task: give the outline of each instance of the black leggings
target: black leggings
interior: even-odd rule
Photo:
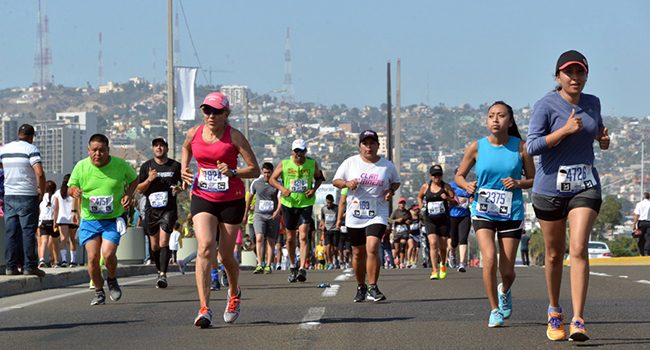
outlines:
[[[450,217],[450,234],[452,241],[452,247],[455,248],[459,245],[467,245],[471,222],[470,216],[463,217]]]

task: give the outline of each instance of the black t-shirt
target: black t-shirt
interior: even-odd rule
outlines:
[[[158,175],[143,194],[147,198],[145,207],[146,211],[152,208],[170,210],[177,210],[176,197],[173,195],[171,186],[175,186],[180,185],[181,179],[181,167],[180,163],[170,158],[165,164],[161,165],[150,159],[141,165],[138,180],[139,184],[143,182],[148,178],[150,168],[156,170]]]

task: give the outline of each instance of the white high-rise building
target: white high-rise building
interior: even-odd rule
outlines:
[[[238,107],[243,108],[246,101],[246,94],[248,87],[243,85],[223,85],[220,90],[223,94],[227,96],[231,105],[231,110],[234,106]]]
[[[18,131],[19,124],[17,119],[9,117],[3,117],[0,121],[0,143],[5,144],[16,140]]]

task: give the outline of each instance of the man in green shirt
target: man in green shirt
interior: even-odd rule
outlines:
[[[88,151],[89,157],[81,160],[76,164],[71,174],[68,184],[68,194],[81,201],[81,222],[78,232],[80,243],[85,247],[88,258],[88,272],[95,287],[95,297],[91,300],[91,305],[105,304],[105,294],[103,288],[103,281],[100,270],[100,258],[103,256],[108,273],[107,283],[111,299],[115,301],[120,300],[122,293],[116,278],[117,261],[116,252],[122,234],[118,231],[117,224],[129,203],[138,184],[136,172],[127,162],[120,158],[109,156],[109,139],[104,134],[94,134],[89,141]]]
[[[290,273],[288,279],[290,283],[306,281],[306,263],[309,259],[310,248],[308,242],[308,236],[312,219],[312,212],[315,201],[315,192],[324,180],[323,174],[315,160],[306,156],[307,148],[306,141],[297,138],[292,144],[292,154],[290,158],[282,161],[277,165],[269,180],[270,184],[281,192],[282,196],[281,200],[284,224],[286,231],[286,242],[290,260]],[[295,238],[297,229],[299,231],[300,247],[300,263],[298,270],[295,265],[295,254],[296,242]],[[277,180],[282,178],[282,184]]]

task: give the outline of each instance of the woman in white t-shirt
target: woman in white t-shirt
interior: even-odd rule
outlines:
[[[391,161],[378,156],[379,141],[377,133],[371,130],[366,130],[359,135],[359,155],[352,156],[345,160],[338,169],[334,177],[333,185],[341,189],[348,188],[347,205],[345,223],[353,248],[353,266],[358,284],[357,293],[353,302],[360,302],[369,299],[373,301],[379,301],[387,299],[377,288],[380,266],[379,249],[382,236],[386,230],[389,213],[389,202],[400,185],[400,178],[394,165]],[[368,276],[368,287],[366,283],[366,271]]]
[[[79,225],[78,204],[73,197],[68,195],[68,182],[71,174],[65,174],[61,188],[55,192],[53,197],[54,207],[54,225],[59,231],[61,244],[60,255],[61,261],[60,266],[67,267],[67,257],[66,240],[69,240],[70,256],[70,267],[74,267],[77,265],[76,258],[76,250],[77,244],[76,231]]]
[[[53,217],[52,198],[53,194],[56,189],[56,184],[52,181],[46,181],[45,186],[45,192],[42,200],[39,206],[39,213],[38,230],[39,234],[38,241],[38,246],[39,268],[43,268],[47,266],[45,260],[46,250],[50,250],[51,267],[55,267],[58,266],[58,257],[56,256],[58,248],[58,240],[59,234],[54,230],[53,223]]]

